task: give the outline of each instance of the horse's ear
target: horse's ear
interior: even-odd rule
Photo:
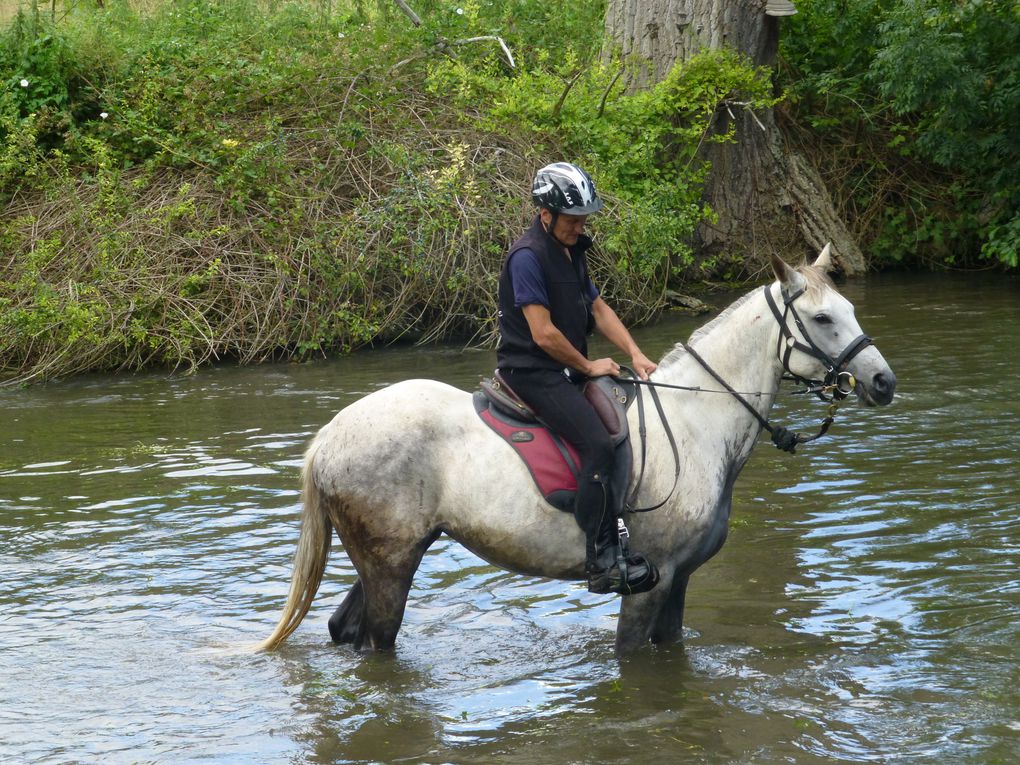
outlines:
[[[834,270],[834,265],[831,256],[831,243],[826,243],[818,256],[813,263],[813,267],[821,270],[826,273]]]
[[[776,254],[772,253],[770,257],[773,270],[781,285],[784,295],[793,295],[798,294],[806,288],[806,280],[803,275],[799,273]]]

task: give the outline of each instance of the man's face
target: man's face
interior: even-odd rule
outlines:
[[[573,215],[562,213],[556,217],[555,224],[550,232],[558,241],[568,246],[576,244],[580,236],[584,231],[587,215]],[[548,230],[553,218],[552,212],[543,208],[540,214],[543,222]]]

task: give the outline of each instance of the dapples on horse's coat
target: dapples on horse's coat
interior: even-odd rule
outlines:
[[[529,575],[578,580],[584,579],[585,540],[573,517],[547,504],[524,463],[476,414],[470,394],[433,380],[412,380],[389,386],[346,407],[313,439],[304,461],[302,522],[289,596],[277,627],[259,649],[273,649],[297,628],[310,606],[322,578],[335,528],[359,577],[328,623],[333,640],[381,650],[394,645],[415,571],[429,545],[444,533],[494,565]],[[649,506],[669,496],[663,507],[629,521],[635,544],[658,568],[662,580],[650,592],[623,597],[615,644],[621,652],[651,642],[672,641],[679,638],[689,575],[719,550],[726,537],[733,485],[757,440],[785,372],[802,381],[824,382],[839,396],[853,391],[866,406],[890,404],[895,390],[896,376],[857,324],[852,306],[825,276],[830,265],[827,247],[813,265],[794,269],[774,257],[777,281],[740,299],[663,358],[650,381],[685,388],[660,390],[665,422],[653,413],[648,416],[646,456],[637,504]],[[668,429],[679,444],[679,483],[673,491],[676,472]],[[636,407],[630,407],[630,432],[638,433]],[[731,394],[718,394],[728,384]]]

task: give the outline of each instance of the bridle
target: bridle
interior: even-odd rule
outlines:
[[[804,286],[793,292],[781,291],[784,303],[784,310],[781,314],[770,289],[768,285],[764,289],[765,299],[780,328],[780,334],[777,340],[777,355],[787,374],[786,378],[806,386],[805,392],[813,393],[821,399],[829,402],[840,401],[853,392],[856,382],[854,375],[845,369],[848,363],[865,348],[872,344],[872,338],[862,333],[848,344],[836,359],[832,359],[811,338],[804,323],[793,304],[797,297],[805,292]],[[823,380],[809,380],[793,372],[788,364],[794,349],[818,359],[827,370]],[[792,317],[805,342],[799,341],[790,329],[788,315]]]
[[[806,436],[770,422],[757,411],[742,395],[731,386],[688,344],[680,341],[681,347],[756,419],[764,430],[768,431],[775,446],[792,454],[798,444],[814,441],[825,434],[833,422],[840,401],[846,398],[856,388],[856,378],[846,368],[850,361],[873,342],[869,336],[862,334],[851,341],[834,360],[813,341],[793,303],[807,289],[803,287],[792,292],[781,290],[785,308],[781,313],[768,285],[764,289],[765,299],[780,328],[776,352],[786,374],[782,378],[804,385],[805,389],[795,393],[812,393],[829,404],[827,416],[823,419],[818,433]],[[638,389],[639,430],[641,445],[641,471],[630,494],[627,508],[629,512],[646,512],[662,506],[669,500],[678,483],[680,468],[678,448],[655,389],[659,387],[708,392],[704,388],[670,384],[637,379],[632,370],[625,368],[635,379],[620,378],[622,382],[648,387],[672,449],[676,469],[673,486],[666,498],[653,506],[640,508],[633,507],[644,474],[646,433],[643,403]],[[821,380],[806,378],[792,371],[789,364],[793,350],[798,350],[820,361],[826,369],[825,377]],[[805,342],[798,340],[790,329],[789,320],[791,316]]]

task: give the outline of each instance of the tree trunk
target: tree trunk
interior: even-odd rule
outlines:
[[[788,149],[772,109],[752,115],[744,110],[722,108],[716,113],[713,131],[722,132],[735,124],[735,143],[708,144],[702,156],[713,165],[705,190],[705,197],[718,216],[718,224],[702,224],[697,233],[696,251],[703,257],[765,265],[771,251],[785,256],[814,255],[830,240],[835,262],[846,275],[861,273],[867,268],[860,249],[837,214],[819,174],[806,159]],[[605,20],[607,39],[622,53],[632,90],[660,81],[677,62],[686,61],[703,48],[731,47],[748,56],[758,66],[774,66],[778,48],[780,18],[772,14],[787,15],[794,11],[788,0],[609,0]]]

